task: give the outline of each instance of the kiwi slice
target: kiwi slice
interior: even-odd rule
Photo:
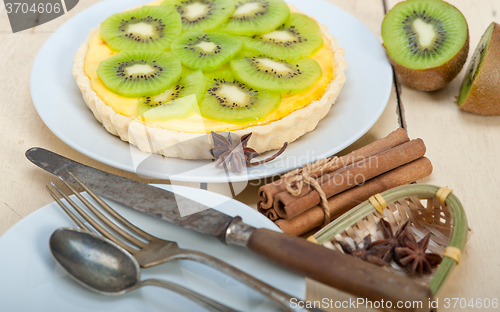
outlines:
[[[245,49],[256,53],[260,53],[282,59],[295,59],[310,56],[319,50],[323,45],[323,38],[318,24],[310,18],[302,14],[295,13],[291,13],[290,18],[286,23],[275,30],[269,33],[261,35],[255,35],[251,37],[245,36],[240,36]]]
[[[107,88],[120,95],[127,97],[134,97],[154,95],[159,94],[168,89],[179,80],[182,69],[180,62],[173,54],[160,51],[126,50],[120,52],[101,62],[98,67],[97,74]]]
[[[264,118],[273,111],[276,110],[281,102],[281,96],[279,93],[260,90],[250,87],[245,84],[234,79],[231,73],[224,69],[217,71],[218,77],[212,79],[207,85],[207,90],[199,107],[201,115],[206,118],[231,123],[241,123],[260,120]]]
[[[219,79],[223,77],[228,80],[230,80],[234,79],[234,75],[229,67],[229,63],[225,64],[219,68],[213,71],[207,72],[203,72],[203,76],[204,75],[207,82],[209,83],[214,81],[214,79]]]
[[[215,29],[227,21],[230,16],[234,13],[235,6],[233,0],[167,0],[162,3],[162,5],[170,5],[176,8],[181,17],[182,25],[183,32],[198,31],[210,31]]]
[[[268,33],[274,30],[281,25],[286,22],[290,15],[290,11],[287,4],[282,0],[236,0],[235,10],[233,14],[220,30],[235,35],[247,35],[249,36]]]
[[[315,83],[322,73],[321,67],[314,59],[306,58],[294,61],[288,61],[276,59],[266,56],[244,55],[244,56],[230,62],[230,66],[235,78],[247,84],[252,87],[282,93],[293,94],[302,92]]]
[[[157,121],[162,122],[174,119],[184,119],[192,115],[197,109],[198,101],[197,103],[196,95],[192,94],[187,96],[171,100],[167,102],[148,109],[143,111],[138,112],[139,116],[145,121]],[[145,108],[144,106],[141,108]]]
[[[440,89],[447,85],[461,70],[467,58],[469,47],[469,35],[467,23],[461,12],[449,3],[439,0],[409,0],[396,4],[386,15],[382,24],[382,35],[385,47],[391,63],[407,84],[414,89],[425,91],[432,91]]]
[[[182,78],[172,87],[164,92],[157,95],[144,97],[140,99],[137,111],[137,116],[146,116],[150,119],[161,121],[165,121],[171,119],[177,119],[184,118],[192,114],[198,103],[202,100],[205,90],[206,83],[205,78],[201,71],[190,72],[186,70],[183,70]],[[194,104],[189,104],[193,99],[190,95],[194,97]],[[183,105],[187,103],[188,105]]]
[[[500,116],[500,25],[494,22],[486,29],[475,51],[464,78],[462,82],[458,99],[459,108],[474,113],[483,115]]]
[[[168,50],[171,43],[182,30],[181,17],[173,7],[165,6],[143,6],[141,8],[112,15],[101,23],[100,33],[102,38],[113,51],[120,51],[126,49]]]
[[[182,64],[192,69],[200,69],[206,71],[211,71],[216,69],[234,58],[242,48],[242,42],[237,38],[221,33],[192,32],[185,34],[174,41],[171,45],[172,51],[180,60]]]

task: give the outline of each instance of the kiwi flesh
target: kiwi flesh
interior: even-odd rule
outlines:
[[[289,61],[281,60],[262,55],[248,55],[244,54],[244,56],[230,62],[230,67],[235,78],[254,88],[267,90],[277,92],[284,94],[292,94],[299,93],[307,89],[315,83],[322,73],[320,65],[313,59],[309,58],[305,58],[295,61]]]
[[[125,49],[164,50],[168,50],[171,42],[175,39],[182,29],[181,18],[177,11],[173,8],[168,6],[144,6],[138,9],[115,14],[111,16],[101,23],[100,33],[102,38],[113,51],[120,51]]]
[[[206,71],[211,71],[216,69],[234,58],[242,48],[242,44],[239,39],[223,33],[207,32],[189,32],[174,41],[171,45],[172,51],[180,60],[182,64],[192,69],[200,69]]]
[[[172,53],[160,51],[126,50],[120,52],[101,62],[98,67],[97,74],[107,88],[116,93],[125,97],[136,97],[154,95],[159,94],[172,87],[174,83],[178,81],[181,75],[182,69],[180,62]]]
[[[261,120],[279,107],[281,100],[281,95],[275,92],[259,90],[248,86],[240,81],[234,79],[230,71],[226,69],[221,69],[216,71],[217,76],[211,73],[211,80],[208,80],[207,89],[202,101],[199,105],[200,113],[203,117],[214,120],[230,123],[242,123]]]
[[[165,103],[144,111],[138,116],[145,121],[154,121],[163,122],[174,119],[184,119],[192,115],[198,109],[197,105],[198,103],[195,95],[193,94],[187,96],[171,100]]]
[[[162,93],[157,95],[144,97],[140,99],[137,111],[137,116],[145,116],[149,119],[161,121],[186,117],[193,113],[198,104],[202,100],[205,90],[206,83],[205,78],[201,71],[193,71],[183,70],[182,77],[174,86]],[[194,100],[195,103],[190,103]],[[183,99],[182,102],[178,100]]]
[[[463,110],[477,114],[495,116],[500,116],[500,25],[494,22],[486,30],[481,39],[470,62],[461,86],[458,101],[459,108]]]
[[[203,72],[203,76],[204,75],[207,82],[208,83],[210,83],[217,79],[226,78],[224,79],[230,80],[234,79],[234,76],[229,66],[229,63],[225,64],[219,68],[213,71],[207,72]]]
[[[198,31],[210,31],[215,29],[227,21],[230,16],[234,13],[235,5],[233,0],[167,0],[162,3],[162,5],[170,5],[176,8],[181,17],[183,32]]]
[[[274,30],[287,21],[290,15],[290,11],[287,4],[282,0],[236,0],[234,13],[229,19],[219,30],[234,35],[245,35],[249,36],[268,33]]]
[[[423,91],[433,91],[445,87],[459,73],[466,61],[469,48],[469,33],[467,23],[462,13],[456,8],[448,3],[441,0],[408,0],[399,3],[386,14],[382,24],[382,36],[389,59],[395,70],[411,88]]]
[[[285,23],[272,32],[260,35],[248,36],[240,36],[245,49],[260,54],[264,54],[281,59],[298,59],[312,55],[320,49],[323,45],[323,38],[318,24],[310,18],[302,14],[296,13],[290,13],[290,19]]]

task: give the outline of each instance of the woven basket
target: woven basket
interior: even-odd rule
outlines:
[[[444,257],[440,265],[429,274],[421,276],[411,275],[394,263],[390,266],[384,268],[396,274],[404,274],[411,278],[417,283],[427,286],[435,296],[454,268],[460,260],[460,254],[463,250],[468,234],[467,221],[460,200],[446,189],[424,184],[412,184],[391,189],[371,198],[347,212],[313,235],[315,241],[328,248],[343,251],[337,241],[344,241],[354,246],[353,241],[362,246],[364,236],[372,234],[372,241],[384,239],[380,221],[382,217],[390,223],[394,232],[409,219],[409,227],[418,240],[430,232],[431,234],[428,250]],[[379,211],[383,211],[382,215]]]

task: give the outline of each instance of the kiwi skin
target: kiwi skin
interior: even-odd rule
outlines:
[[[469,35],[468,33],[466,42],[460,51],[451,59],[447,62],[439,66],[434,67],[422,70],[413,69],[405,67],[397,63],[387,54],[390,62],[396,71],[406,83],[411,88],[421,91],[435,91],[441,89],[449,84],[457,75],[463,67],[467,59],[469,48]]]
[[[470,39],[468,25],[467,28],[467,38],[461,50],[457,52],[457,54],[447,62],[439,66],[434,67],[421,70],[408,68],[397,63],[392,59],[388,53],[386,53],[392,66],[409,87],[421,91],[435,91],[443,88],[449,84],[458,74],[461,70],[466,62],[469,50],[469,43]],[[382,44],[384,48],[384,50],[386,45]]]
[[[500,25],[493,22],[494,25],[489,44],[482,64],[478,71],[477,75],[465,100],[459,107],[462,110],[481,115],[496,116],[500,116],[500,37]]]

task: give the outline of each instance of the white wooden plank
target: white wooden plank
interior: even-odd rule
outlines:
[[[499,188],[500,184],[500,166],[497,161],[500,153],[500,117],[485,117],[463,112],[458,109],[455,97],[458,96],[460,85],[471,57],[483,33],[492,21],[500,22],[500,2],[496,0],[469,1],[465,0],[450,0],[449,2],[458,8],[467,19],[470,35],[470,46],[469,59],[461,73],[444,89],[434,92],[421,92],[409,88],[402,82],[401,87],[401,98],[408,132],[411,137],[421,137],[427,145],[427,154],[434,166],[433,175],[419,182],[445,186],[451,188],[461,201],[468,218],[469,224],[474,232],[466,247],[461,266],[457,267],[439,295],[442,302],[446,298],[466,298],[468,303],[471,299],[499,297],[500,284],[495,278],[500,275],[500,268],[498,258],[500,254],[500,244],[495,240],[498,229],[497,221],[500,217],[500,211],[497,207],[500,200]],[[398,1],[388,0],[388,8],[393,7]],[[445,311],[464,311],[464,309],[456,307]]]

